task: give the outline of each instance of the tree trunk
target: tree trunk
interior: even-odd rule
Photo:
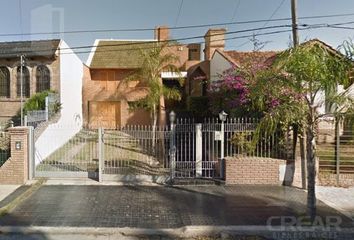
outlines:
[[[154,104],[153,107],[153,124],[152,129],[153,127],[152,132],[153,130],[152,142],[153,154],[155,153],[156,141],[156,133],[157,121],[156,104]]]
[[[307,175],[308,173],[307,181],[308,179],[307,187],[308,191],[307,198],[307,212],[312,222],[314,221],[316,214],[316,197],[315,193],[316,169],[316,155],[315,150],[316,146],[315,137],[314,125],[314,121],[311,119],[308,124],[306,131],[306,141],[307,163]]]
[[[300,136],[299,138],[300,148],[301,169],[301,184],[303,189],[307,189],[307,164],[306,157],[305,138],[304,136]],[[304,135],[303,133],[302,135]]]

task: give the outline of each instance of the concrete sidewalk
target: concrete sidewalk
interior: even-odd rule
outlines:
[[[333,187],[317,186],[316,188],[316,192],[317,198],[333,208],[337,209],[339,211],[343,214],[353,219],[354,222],[354,187],[347,188]]]
[[[19,185],[0,185],[0,202],[2,201],[8,196],[12,193],[18,188],[21,186]]]

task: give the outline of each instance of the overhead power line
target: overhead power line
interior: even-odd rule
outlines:
[[[65,48],[61,48],[61,50],[72,50],[79,49],[94,48],[92,47],[99,48],[104,48],[118,46],[139,46],[147,44],[156,43],[157,41],[153,40],[155,41],[147,41],[123,43],[109,44],[96,46],[92,45],[81,46],[77,46]],[[285,24],[283,25],[277,25],[262,27],[253,28],[234,31],[229,31],[231,32],[213,34],[213,36],[225,35],[229,35],[248,32],[256,32],[262,30],[274,29],[279,28],[290,28],[293,26],[290,24]],[[160,41],[160,43],[166,43],[190,40],[204,38],[204,35],[198,35],[200,36],[195,36],[179,38]],[[319,23],[317,24],[300,24],[297,26],[301,27],[318,26],[327,27],[330,25],[326,23]],[[331,24],[331,25],[336,26],[349,24],[354,23],[354,21],[348,21],[350,22],[336,23]],[[37,50],[40,51],[44,51],[42,52],[50,51],[54,51],[57,49],[55,48],[47,48],[49,49]],[[22,51],[21,53],[26,53],[26,51]]]
[[[52,35],[65,34],[72,34],[93,33],[116,32],[131,32],[152,31],[156,28],[131,28],[129,29],[105,29],[83,30],[62,31],[50,32],[42,32],[20,33],[6,33],[0,34],[0,37],[21,36],[47,35],[52,34]],[[192,28],[197,28],[212,27],[221,26],[236,25],[247,24],[267,22],[271,22],[284,21],[291,20],[291,18],[279,18],[275,19],[261,19],[257,20],[239,21],[232,22],[216,23],[196,25],[193,25],[170,27],[171,30],[187,29]],[[321,15],[298,17],[298,19],[317,19],[330,18],[343,17],[354,16],[354,13],[348,13],[344,14]]]
[[[267,26],[267,24],[271,21],[274,16],[278,11],[284,3],[285,1],[286,0],[281,0],[281,2],[280,3],[272,13],[270,17],[268,19],[263,25],[263,27]],[[249,42],[250,41],[246,41],[240,45],[240,47],[243,46]],[[259,30],[257,33],[258,33],[261,31]]]
[[[184,0],[181,0],[177,14],[175,22],[174,27],[177,27],[178,21],[180,17],[181,13],[181,12],[183,5]]]
[[[141,42],[136,42],[101,45],[97,46],[92,45],[62,48],[60,50],[67,50],[84,49],[90,48],[92,49],[83,51],[75,52],[61,52],[61,54],[77,54],[88,53],[93,52],[93,48],[95,48],[94,52],[99,52],[101,48],[102,49],[109,47],[120,46],[130,47],[130,48],[110,49],[106,51],[128,51],[140,49],[145,49],[145,47],[141,47],[142,45],[146,45],[146,48],[154,48],[148,45],[152,43],[157,43],[157,41],[145,41]],[[266,30],[280,28],[290,28],[285,30],[279,30],[270,32],[266,32],[255,34],[230,37],[224,39],[226,40],[248,38],[254,36],[261,36],[282,33],[291,31],[291,25],[278,25],[274,26],[270,26],[261,28],[246,29],[224,33],[225,35],[229,35],[241,33],[252,32],[259,30]],[[299,30],[304,30],[317,28],[336,27],[343,25],[349,24],[353,24],[354,21],[348,21],[350,22],[327,24],[322,23],[316,24],[298,24]],[[161,41],[158,43],[174,43],[179,41],[204,38],[204,36],[193,36],[191,37],[187,37],[176,39]],[[50,48],[46,49],[35,50],[37,52],[46,52],[50,51],[57,50],[57,48]],[[31,51],[19,51],[15,53],[22,54],[31,53]],[[138,45],[138,48],[132,48],[133,45]],[[222,35],[224,34],[215,34],[212,36]],[[204,43],[204,41],[200,42],[192,42],[195,43]],[[13,51],[9,51],[9,53],[14,53]]]
[[[102,45],[94,46],[95,45],[78,46],[65,48],[61,48],[61,50],[68,50],[92,48],[94,47],[97,48],[104,48],[118,46],[135,46],[148,45],[152,43],[156,43],[157,41],[153,40],[155,41],[143,41],[124,43],[119,43]],[[291,28],[291,25],[287,24],[288,25],[278,25],[263,27],[254,28],[228,32],[224,33],[220,33],[214,34],[211,36],[228,35],[241,33],[250,32],[254,32],[254,31],[271,29],[280,28]],[[166,43],[190,40],[204,38],[204,35],[199,35],[197,36],[185,37],[181,38],[165,40],[163,41],[159,41],[159,43]],[[57,50],[55,49],[57,48],[47,48],[49,49],[44,49],[38,50],[39,52],[44,51],[44,52]],[[26,53],[26,51],[22,51],[21,53]],[[303,24],[302,26],[308,26],[304,24]],[[27,51],[30,52],[32,51]]]
[[[332,28],[343,29],[350,30],[354,30],[354,27],[342,26],[338,26],[328,25],[328,27]]]
[[[236,16],[236,14],[241,2],[241,0],[238,0],[238,1],[235,6],[235,8],[232,15],[231,22],[234,21],[234,20]]]
[[[73,53],[60,53],[63,54],[84,54],[94,52],[110,52],[129,51],[137,51],[140,49],[149,49],[156,48],[153,46],[147,46],[149,47],[139,48],[133,48],[113,49],[102,49],[94,50],[80,51]],[[288,30],[280,30],[268,32],[260,33],[256,36],[263,36],[276,34],[289,32],[293,31],[290,29],[286,29]],[[244,35],[231,37],[225,38],[225,41],[237,39],[241,39],[248,38],[254,36],[254,34],[250,34],[248,35]],[[320,28],[322,28],[325,26],[317,26],[311,27],[313,26],[307,26],[309,27],[305,27],[299,28],[300,31],[304,30]],[[193,43],[200,44],[205,43],[202,41],[199,42],[195,42]],[[218,41],[220,40],[218,39],[214,40],[211,40],[211,42]]]
[[[83,51],[75,52],[75,54],[85,54],[93,52],[110,52],[129,51],[137,51],[140,49],[135,49],[129,48],[131,49],[123,49],[97,50],[91,51],[93,50],[87,51]],[[262,33],[257,34],[257,36],[263,36],[276,34],[283,33],[291,32],[293,30],[289,29],[287,30],[280,30]],[[251,35],[247,35],[237,36],[225,38],[225,41],[229,40],[240,39],[248,38],[254,36],[254,34],[249,34]],[[309,26],[305,27],[299,28],[300,31],[312,29],[327,27],[328,26]],[[151,49],[155,47],[147,47],[145,48],[139,48],[142,49]],[[218,39],[214,40],[210,41],[212,42],[217,41],[221,41]],[[195,42],[197,44],[205,43],[203,42]],[[74,54],[72,53],[61,53],[64,54]]]
[[[273,12],[269,18],[264,24],[263,27],[264,27],[271,21],[274,16],[279,10],[283,4],[284,4],[285,0],[282,0],[275,10]]]
[[[102,49],[104,50],[100,50],[92,51],[93,50],[85,51],[80,51],[74,53],[76,54],[85,54],[93,52],[110,52],[129,51],[137,51],[140,49],[120,49],[106,50]],[[281,30],[269,32],[257,34],[260,36],[276,34],[288,32],[291,32],[290,28],[289,30]],[[226,38],[224,39],[227,40],[240,39],[252,37],[254,35],[252,34],[253,35],[248,35],[238,36]],[[155,47],[147,47],[145,48],[139,48],[142,49],[150,49]],[[195,42],[196,44],[200,44],[205,43],[201,41],[199,42]],[[221,41],[219,40],[212,40],[211,42],[217,41]],[[64,54],[73,54],[71,53],[61,53]],[[302,30],[306,30],[304,29],[299,29]]]
[[[109,52],[130,51],[136,51],[140,49],[150,49],[155,47],[149,46],[151,47],[137,48],[114,49],[104,50],[106,49],[92,50],[93,49],[86,51],[80,51],[73,53],[61,53],[64,54],[85,54],[95,52]],[[330,25],[324,25],[319,24],[315,25],[303,25],[305,26],[298,25],[298,30],[301,31],[312,29],[324,28],[329,27],[333,27]],[[280,30],[268,32],[259,33],[255,36],[262,36],[278,34],[283,33],[287,33],[292,32],[291,28],[286,30]],[[250,34],[248,35],[237,36],[225,38],[225,41],[231,40],[238,39],[250,38],[256,34]],[[205,43],[202,41],[199,42],[195,42],[193,43],[200,44]],[[215,39],[217,40],[212,40],[211,42],[215,41],[219,41],[219,39]]]

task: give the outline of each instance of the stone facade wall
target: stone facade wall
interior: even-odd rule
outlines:
[[[348,187],[353,187],[354,185],[354,174],[345,174],[341,173],[339,176],[339,184],[337,184],[337,176],[335,173],[321,172],[318,175],[318,182],[317,180],[318,185],[323,186],[329,186]]]
[[[250,157],[231,157],[225,159],[225,185],[240,184],[256,184],[275,185],[279,185],[283,184],[281,168],[286,166],[286,161],[284,160],[268,158]]]
[[[4,163],[0,168],[0,184],[24,184],[28,179],[28,128],[24,127],[17,127],[9,129],[11,141],[11,158]],[[16,145],[17,142],[20,142],[21,146],[21,149],[17,150]]]

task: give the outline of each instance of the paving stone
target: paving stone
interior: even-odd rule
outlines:
[[[174,187],[152,186],[86,186],[51,185],[43,186],[9,214],[0,219],[0,226],[56,226],[79,227],[127,227],[150,228],[176,228],[191,225],[266,225],[269,218],[276,216],[301,216],[306,210],[306,192],[294,188],[273,186],[182,186]],[[318,202],[318,216],[342,216],[344,226],[354,227],[352,221],[321,202]]]

